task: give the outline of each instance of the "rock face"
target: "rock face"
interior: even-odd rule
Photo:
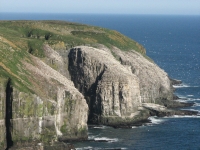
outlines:
[[[36,147],[37,143],[49,144],[49,143],[53,144],[56,140],[87,139],[87,127],[88,107],[85,100],[83,96],[74,86],[72,82],[58,72],[47,65],[39,59],[35,57],[31,57],[32,64],[23,61],[25,67],[31,74],[30,78],[34,86],[33,90],[38,94],[27,93],[13,87],[10,80],[1,82],[0,86],[1,92],[1,100],[0,98],[1,106],[1,131],[0,139],[2,143],[1,147],[5,148],[16,147],[21,145],[23,147],[24,143],[29,142]],[[4,126],[4,116],[7,118],[5,120],[6,122]],[[3,88],[6,82],[7,82],[6,88]]]
[[[172,100],[173,98],[173,89],[169,78],[168,77],[167,73],[165,72],[161,69],[154,63],[135,51],[124,52],[114,47],[113,51],[120,61],[122,65],[130,67],[133,74],[138,77],[142,103],[158,103],[156,102],[163,99],[168,100]]]
[[[137,107],[141,104],[140,92],[139,87],[139,82],[136,76],[131,73],[130,69],[123,66],[109,53],[105,51],[89,47],[80,46],[82,47],[72,48],[69,54],[69,69],[71,76],[72,80],[81,93],[85,96],[89,106],[90,111],[89,122],[96,123],[111,124],[117,121],[122,122],[126,122],[126,118],[133,118],[133,117],[137,111]]]
[[[116,48],[112,49],[112,54],[106,49],[99,49],[82,46],[71,49],[69,53],[69,71],[71,75],[71,78],[75,85],[75,86],[85,97],[89,106],[90,113],[89,114],[89,123],[101,123],[109,125],[113,125],[117,124],[134,122],[135,118],[141,113],[140,106],[144,103],[160,103],[164,101],[168,101],[173,99],[173,89],[170,81],[166,73],[162,70],[156,65],[152,62],[140,54],[134,51],[125,52],[120,50]],[[115,59],[113,56],[113,52],[116,57]]]

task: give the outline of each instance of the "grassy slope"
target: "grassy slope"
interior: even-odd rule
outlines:
[[[61,49],[68,49],[75,46],[82,45],[89,45],[93,46],[97,43],[102,44],[110,48],[114,46],[126,51],[131,50],[135,50],[145,55],[145,49],[141,45],[116,31],[106,29],[102,28],[73,23],[57,21],[0,21],[0,78],[11,78],[13,82],[14,86],[18,88],[23,91],[29,90],[31,86],[29,81],[27,78],[28,72],[24,69],[21,61],[23,60],[30,61],[29,57],[31,53],[32,54],[40,58],[45,57],[43,51],[43,44],[49,44],[53,48],[58,50]]]

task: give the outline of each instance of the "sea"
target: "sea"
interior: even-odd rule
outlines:
[[[181,109],[194,110],[200,112],[200,15],[193,16],[189,15],[123,15],[117,14],[113,15],[99,14],[59,14],[15,13],[0,13],[0,20],[60,20],[97,26],[119,31],[130,38],[135,40],[141,44],[146,48],[147,55],[154,60],[157,65],[168,73],[169,77],[176,79],[181,80],[182,84],[175,86],[175,94],[180,97],[179,101],[186,102],[195,102],[194,106]],[[149,150],[200,150],[200,116],[183,116],[159,117],[154,116],[150,117],[151,123],[138,127],[133,127],[129,129],[124,129],[120,128],[116,129],[106,126],[89,126],[88,134],[89,138],[88,141],[78,142],[73,143],[77,150],[84,150],[97,149],[95,150],[108,149]]]

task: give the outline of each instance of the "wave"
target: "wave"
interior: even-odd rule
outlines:
[[[196,99],[193,100],[200,101],[200,98],[198,98]]]
[[[185,100],[188,98],[186,96],[175,93],[175,96],[176,94],[179,98],[178,101],[180,99]]]
[[[196,109],[183,109],[185,108],[181,109],[182,110],[186,110],[199,112],[200,114],[200,110]]]
[[[185,84],[176,84],[178,85],[173,85],[174,88],[182,88],[191,87],[189,85]]]
[[[156,116],[152,116],[148,118],[150,121],[151,122],[143,124],[140,126],[133,126],[130,128],[134,129],[137,128],[141,128],[149,126],[151,126],[163,123],[165,121],[163,119],[159,118]]]
[[[195,103],[192,107],[200,106],[200,103]]]
[[[189,116],[187,115],[183,116],[177,115],[169,116],[163,117],[166,118],[200,118],[200,114],[193,116]]]
[[[88,136],[88,140],[89,140],[93,141],[96,137],[100,136],[100,133],[96,135],[92,134],[93,133],[89,133]]]
[[[97,136],[92,135],[90,136],[89,134],[88,139],[89,140],[95,140],[93,139]]]
[[[187,97],[193,97],[195,95],[187,95]]]
[[[198,86],[192,86],[185,84],[176,84],[178,85],[173,85],[174,88],[181,88],[194,87],[200,87]]]
[[[155,124],[160,124],[164,122],[164,120],[155,116],[152,116],[148,118],[151,122],[152,123],[148,123],[148,125]]]
[[[95,149],[93,147],[89,146],[81,148],[76,148],[76,150],[88,150]]]
[[[105,129],[107,127],[105,126],[95,126],[92,128],[101,129]]]
[[[181,98],[176,100],[176,101],[183,102],[191,102],[200,101],[200,98],[194,98],[188,97],[190,98],[182,97],[178,97]]]
[[[97,137],[100,135],[90,135],[89,137],[88,135],[88,140],[92,141],[103,142],[109,142],[110,143],[119,141],[118,140],[118,138],[114,138],[102,137]]]
[[[118,138],[113,138],[101,137],[97,137],[99,138],[94,138],[94,141],[101,142],[107,142],[111,143],[119,141],[118,140]]]
[[[182,99],[179,99],[175,101],[182,102],[189,102],[189,100]]]

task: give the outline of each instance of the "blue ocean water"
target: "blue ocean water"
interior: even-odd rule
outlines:
[[[0,14],[0,20],[63,20],[72,22],[76,22],[109,28],[109,29],[116,30],[137,41],[143,45],[146,49],[147,55],[153,59],[160,67],[166,71],[171,78],[182,80],[183,84],[177,87],[175,93],[182,98],[181,101],[195,102],[195,105],[189,108],[184,109],[200,110],[200,16],[176,16],[154,15],[106,15],[56,14],[8,14]],[[153,150],[175,150],[179,149],[184,150],[200,150],[200,117],[194,116],[187,116],[183,117],[177,116],[163,118],[151,117],[152,123],[139,127],[134,127],[131,129],[112,129],[114,128],[104,126],[100,127],[89,127],[89,137],[90,141],[82,142],[76,142],[75,144],[78,149],[105,149],[118,148],[138,150],[144,150],[148,149]]]

